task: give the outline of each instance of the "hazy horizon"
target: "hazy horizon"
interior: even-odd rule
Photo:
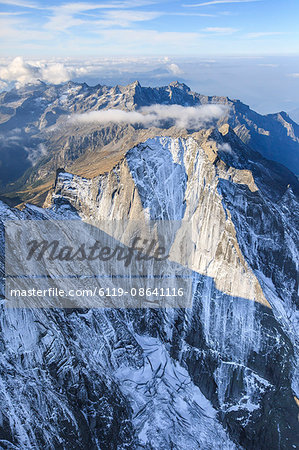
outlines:
[[[159,86],[177,80],[186,84],[194,91],[207,95],[226,96],[239,99],[260,113],[271,113],[283,110],[290,112],[299,108],[299,34],[297,20],[299,13],[299,2],[295,0],[286,0],[282,8],[280,0],[183,0],[179,1],[131,0],[116,0],[108,2],[93,0],[86,1],[56,0],[0,0],[0,33],[2,40],[0,59],[0,91],[39,79],[53,83],[59,83],[71,80],[91,84],[127,84],[137,79],[145,86]]]
[[[276,57],[268,56],[205,58],[169,57],[124,57],[119,58],[115,57],[81,59],[77,58],[34,59],[20,58],[0,58],[0,68],[1,90],[7,90],[13,87],[36,81],[38,79],[55,84],[72,80],[78,82],[85,82],[89,85],[106,84],[106,85],[127,84],[137,80],[144,86],[162,86],[176,80],[186,84],[193,90],[205,95],[227,96],[233,99],[238,99],[245,103],[258,112],[264,114],[285,111],[289,113],[299,108],[299,57],[295,56]],[[293,119],[298,119],[296,113]]]

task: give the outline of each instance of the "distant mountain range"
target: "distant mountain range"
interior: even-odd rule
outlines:
[[[193,106],[212,104],[227,105],[227,111],[215,125],[219,127],[227,122],[234,133],[246,144],[266,158],[284,165],[297,174],[299,170],[299,126],[284,112],[262,116],[238,100],[232,100],[226,97],[206,96],[194,92],[184,84],[174,82],[166,86],[154,88],[143,87],[137,82],[124,86],[111,87],[98,85],[94,87],[72,82],[60,85],[51,85],[40,82],[39,84],[29,85],[0,94],[0,178],[2,196],[6,196],[14,204],[30,200],[40,204],[54,180],[55,169],[62,167],[75,173],[93,176],[110,167],[130,145],[160,132],[167,134],[167,130],[174,132],[172,121],[153,127],[113,122],[102,124],[92,122],[79,125],[69,120],[69,116],[95,111],[107,110],[138,111],[144,107],[155,105],[170,105]]]

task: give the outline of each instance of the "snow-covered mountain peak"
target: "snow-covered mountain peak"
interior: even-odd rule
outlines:
[[[178,84],[157,88],[145,88],[137,84],[113,87],[70,84],[59,86],[42,86],[1,94],[0,99],[2,133],[5,129],[15,146],[25,135],[35,165],[7,196],[15,203],[30,199],[44,208],[28,204],[21,212],[0,201],[1,243],[1,276],[4,277],[4,224],[6,220],[82,220],[95,225],[108,220],[174,220],[187,223],[191,230],[188,239],[191,250],[187,265],[192,272],[194,287],[191,308],[105,309],[18,309],[6,308],[3,294],[0,311],[0,395],[1,403],[0,444],[3,448],[34,449],[38,448],[153,449],[189,448],[194,449],[293,449],[298,445],[298,286],[299,236],[298,179],[285,167],[261,156],[288,146],[288,161],[295,161],[298,138],[296,127],[284,116],[276,117],[260,116],[241,103],[222,97],[201,96]],[[73,114],[113,109],[134,113],[145,105],[163,105],[196,106],[208,103],[230,105],[230,113],[215,124],[192,130],[176,127],[140,127],[129,124],[68,124],[65,118]],[[21,152],[13,170],[22,169],[26,159]],[[20,136],[13,136],[16,124],[20,123]]]

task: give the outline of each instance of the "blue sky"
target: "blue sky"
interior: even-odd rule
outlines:
[[[292,111],[299,108],[299,0],[204,0],[158,1],[151,0],[79,1],[0,0],[0,33],[1,39],[0,70],[0,90],[40,80],[56,83],[72,80],[94,84],[126,84],[137,79],[144,85],[164,85],[176,79],[187,84],[196,91],[208,95],[221,95],[240,99],[262,113],[273,112],[280,110]]]
[[[199,1],[195,0],[169,1],[126,0],[120,1],[66,1],[2,0],[0,4],[0,32],[2,43],[2,56],[47,57],[64,57],[137,55],[141,56],[148,55],[188,55],[192,56],[215,55],[263,55],[278,54],[282,55],[299,53],[299,33],[298,28],[299,6],[298,0],[216,0]]]

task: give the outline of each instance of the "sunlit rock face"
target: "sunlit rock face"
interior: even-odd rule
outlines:
[[[190,224],[192,246],[188,266],[192,270],[196,288],[191,309],[147,309],[139,310],[95,309],[65,310],[59,309],[21,310],[1,308],[1,446],[7,448],[196,449],[295,449],[298,442],[298,418],[296,362],[298,358],[296,335],[296,305],[298,289],[298,182],[289,172],[266,160],[241,142],[228,126],[207,131],[207,139],[201,140],[196,134],[184,137],[154,137],[132,147],[111,170],[94,178],[84,178],[62,171],[58,173],[54,190],[48,196],[46,209],[28,206],[22,213],[1,203],[1,221],[11,218],[60,219],[78,218],[95,224],[108,219],[155,220],[182,220]]]

